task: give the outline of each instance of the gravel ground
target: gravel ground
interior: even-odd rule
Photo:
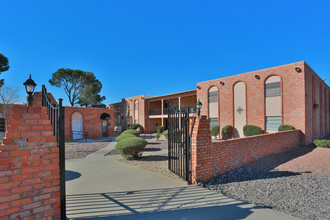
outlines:
[[[84,158],[88,155],[101,149],[109,145],[112,142],[99,142],[89,143],[85,143],[75,142],[77,143],[70,144],[65,146],[65,159],[73,159]]]
[[[260,205],[276,209],[277,210],[304,219],[330,219],[329,199],[330,191],[330,167],[328,166],[330,155],[330,149],[316,148],[311,148],[311,146],[302,146],[284,152],[261,159],[239,168],[213,178],[208,184],[208,188],[214,190],[219,191],[228,196]]]

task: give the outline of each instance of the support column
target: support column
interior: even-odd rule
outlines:
[[[200,119],[196,117],[193,129],[191,141],[191,152],[192,174],[191,179],[193,184],[197,182],[204,182],[209,181],[212,177],[213,162],[212,157],[212,146],[210,130],[209,122],[204,114]]]
[[[161,103],[161,115],[165,114],[164,113],[164,100],[162,98]]]

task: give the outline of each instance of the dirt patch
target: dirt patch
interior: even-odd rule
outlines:
[[[73,159],[84,158],[88,155],[101,149],[109,145],[112,142],[103,142],[85,143],[80,143],[76,142],[78,143],[71,143],[65,146],[65,159]]]

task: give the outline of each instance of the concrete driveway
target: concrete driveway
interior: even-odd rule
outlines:
[[[265,219],[269,220],[274,219],[297,219],[288,215],[269,209],[245,202],[229,198],[221,194],[196,186],[188,186],[186,182],[174,180],[118,161],[119,155],[103,156],[114,148],[115,143],[111,143],[110,145],[82,159],[66,160],[66,170],[67,218],[72,219],[181,219]]]

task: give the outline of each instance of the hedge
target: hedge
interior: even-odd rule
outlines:
[[[122,134],[115,139],[115,140],[117,143],[122,140],[129,137],[137,137],[135,135],[127,133],[125,134],[122,133]]]
[[[128,127],[131,129],[137,130],[140,126],[141,128],[141,125],[139,124],[132,124]]]
[[[219,126],[214,126],[211,130],[211,136],[215,137],[219,135]]]
[[[249,136],[258,135],[262,134],[262,129],[260,127],[253,125],[245,125],[243,128],[243,132],[244,136]]]
[[[148,143],[147,141],[141,138],[137,137],[129,137],[122,140],[115,145],[115,147],[124,159],[135,159],[142,156],[143,150],[144,152],[145,147]]]
[[[322,139],[320,140],[314,140],[313,144],[314,143],[317,147],[327,148],[330,148],[330,140]]]
[[[163,129],[163,125],[162,127],[161,125],[157,127],[157,134],[161,134]]]
[[[231,125],[227,125],[222,128],[223,136],[229,138],[231,138],[233,135],[233,126]]]
[[[132,134],[138,137],[139,137],[140,133],[139,131],[133,129],[129,129],[127,130],[121,133],[123,134],[120,135],[125,134]]]
[[[167,140],[168,138],[168,130],[165,130],[162,134]]]
[[[290,125],[280,125],[278,129],[278,131],[283,131],[292,130],[296,129],[292,126]]]

